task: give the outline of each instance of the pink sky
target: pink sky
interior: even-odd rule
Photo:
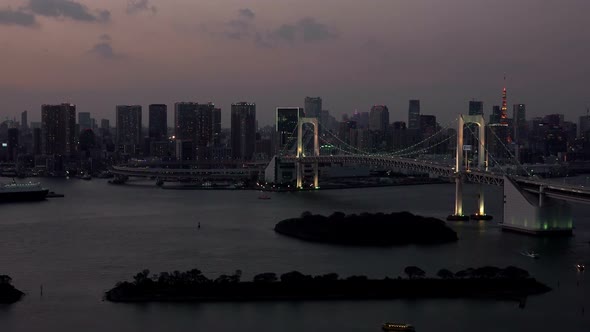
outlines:
[[[243,100],[257,103],[260,124],[272,124],[275,106],[302,106],[305,95],[323,97],[324,107],[339,116],[356,110],[365,111],[376,103],[389,105],[392,120],[406,120],[408,99],[421,98],[424,113],[436,114],[443,123],[458,113],[467,111],[467,102],[473,98],[483,100],[486,112],[500,102],[503,72],[508,74],[509,103],[527,103],[530,116],[564,112],[567,119],[576,121],[590,103],[589,64],[590,35],[586,16],[590,9],[590,0],[543,1],[531,0],[320,0],[135,0],[3,0],[0,9],[0,116],[12,118],[27,108],[31,121],[39,120],[41,103],[74,102],[80,111],[90,111],[95,118],[113,118],[115,104],[135,104],[166,103],[170,105],[176,101],[214,102],[223,108],[224,125],[228,124],[230,103]]]

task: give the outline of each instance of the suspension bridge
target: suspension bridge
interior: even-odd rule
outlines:
[[[521,170],[523,175],[511,174],[502,167],[489,167],[489,159],[496,165],[500,164],[489,150],[486,141],[486,125],[482,115],[459,115],[458,118],[423,140],[398,150],[386,153],[365,151],[346,142],[328,130],[320,131],[321,124],[317,118],[300,117],[296,126],[291,134],[291,146],[284,146],[279,154],[275,155],[266,168],[265,177],[269,182],[276,182],[278,170],[283,164],[294,170],[297,188],[319,188],[319,164],[361,165],[410,173],[427,174],[432,177],[447,178],[455,183],[455,201],[453,213],[449,215],[448,220],[491,219],[486,213],[485,197],[483,187],[487,185],[499,186],[503,187],[504,199],[503,218],[501,224],[504,229],[537,234],[550,233],[571,233],[573,228],[570,202],[590,204],[590,190],[582,186],[562,185],[533,176],[521,165],[503,141],[492,131],[488,138],[500,144],[504,151]],[[111,171],[118,177],[150,177],[160,179],[194,178],[215,176],[221,178],[239,178],[245,174],[243,169],[208,170],[202,169],[181,169],[116,166]],[[420,156],[453,139],[456,143],[454,159],[446,162],[427,160]],[[465,215],[463,204],[463,187],[466,182],[478,185],[478,194],[477,205],[473,214]],[[475,139],[477,150],[477,159],[472,166],[464,156],[464,136],[465,130]],[[320,154],[320,142],[332,146],[338,153]],[[444,138],[443,131],[456,127],[455,134]],[[304,130],[304,126],[312,126],[313,130],[309,136],[309,130]],[[311,151],[306,151],[308,145],[312,145]],[[477,133],[472,130],[475,125]],[[256,171],[251,169],[249,174]]]

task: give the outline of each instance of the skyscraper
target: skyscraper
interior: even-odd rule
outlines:
[[[177,140],[191,141],[195,139],[196,131],[196,114],[199,104],[195,102],[176,102],[175,105],[174,122],[175,120],[175,136]]]
[[[213,111],[212,119],[213,123],[212,125],[213,131],[213,144],[218,146],[221,142],[221,109],[219,108],[214,108]]]
[[[149,107],[149,115],[148,134],[149,138],[153,141],[161,141],[166,139],[167,135],[167,105],[163,104],[150,104]]]
[[[77,137],[76,124],[76,106],[73,104],[62,104],[60,105],[42,105],[42,153],[49,155],[57,155],[69,157],[75,154]]]
[[[420,132],[423,138],[431,137],[433,135],[437,132],[437,127],[436,116],[432,115],[420,115]]]
[[[305,112],[305,116],[308,117],[312,117],[319,118],[321,114],[322,109],[322,99],[319,97],[306,97],[304,102]]]
[[[483,109],[483,102],[481,101],[470,101],[469,104],[469,115],[482,115],[484,114]]]
[[[196,133],[194,143],[193,143],[195,150],[195,156],[196,160],[207,160],[211,158],[211,149],[213,145],[213,111],[215,107],[213,103],[208,103],[206,104],[199,104],[196,111],[195,126]]]
[[[506,79],[506,78],[505,74],[504,77],[504,85],[502,95],[502,105],[500,119],[500,123],[504,125],[507,125],[507,99]]]
[[[91,116],[89,112],[79,112],[78,115],[78,123],[80,127],[80,132],[84,131],[88,129],[92,129],[91,122]]]
[[[514,139],[517,143],[522,144],[524,139],[526,139],[527,132],[526,131],[527,127],[526,120],[526,108],[525,104],[514,104],[513,107],[514,135]]]
[[[28,113],[26,110],[21,113],[21,130],[24,132],[28,130]]]
[[[409,101],[408,122],[408,128],[411,129],[418,129],[420,124],[420,101],[418,100],[411,100]]]
[[[251,160],[255,150],[256,142],[256,105],[253,103],[239,102],[231,105],[231,138],[232,156],[234,159],[247,160]]]
[[[298,125],[299,118],[303,116],[303,109],[299,107],[278,107],[276,110],[276,128],[278,135],[278,147],[279,152],[285,152],[294,147],[295,141],[297,134],[296,130]]]
[[[587,115],[583,116],[580,116],[579,121],[579,136],[580,138],[589,139],[590,137],[590,112],[587,111]]]
[[[496,124],[500,123],[501,117],[501,110],[500,106],[496,105],[494,105],[492,110],[492,114],[490,114],[489,120],[489,124]]]
[[[142,107],[139,105],[118,105],[116,108],[116,129],[117,133],[116,137],[117,147],[117,151],[128,154],[133,155],[139,154],[142,141]]]
[[[389,125],[389,112],[387,106],[383,105],[375,105],[370,109],[369,120],[369,129],[372,131],[377,131],[386,132]]]

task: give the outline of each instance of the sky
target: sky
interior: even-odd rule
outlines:
[[[468,113],[468,100],[483,100],[486,114],[491,113],[491,106],[500,104],[505,72],[509,104],[526,103],[528,117],[563,112],[567,120],[574,121],[590,107],[590,1],[584,0],[270,0],[1,0],[0,5],[0,120],[16,117],[24,110],[29,110],[29,121],[40,121],[41,104],[76,103],[78,112],[90,112],[95,119],[107,118],[113,120],[116,104],[139,104],[144,106],[144,121],[147,125],[147,104],[168,103],[170,120],[175,101],[213,102],[222,109],[223,124],[228,127],[231,103],[241,101],[256,102],[259,125],[273,124],[276,106],[303,106],[304,96],[322,96],[324,108],[340,119],[342,114],[369,110],[373,104],[388,104],[391,121],[407,120],[408,99],[421,99],[422,114],[435,114],[441,123],[451,121],[459,113]]]

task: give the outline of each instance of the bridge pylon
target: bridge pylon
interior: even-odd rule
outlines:
[[[297,145],[297,189],[303,189],[304,170],[304,166],[300,159],[305,156],[303,141],[303,125],[307,123],[312,124],[314,128],[314,144],[313,153],[316,158],[320,155],[319,138],[319,124],[317,118],[307,117],[301,117],[298,122],[298,126]],[[316,160],[313,164],[314,181],[313,185],[315,189],[319,189],[319,176],[318,163]]]
[[[477,165],[478,169],[487,171],[488,166],[485,135],[485,121],[482,115],[466,115],[460,114],[458,120],[455,172],[455,207],[454,214],[448,216],[447,220],[460,221],[465,221],[470,219],[483,220],[488,220],[492,217],[485,214],[485,197],[481,183],[478,188],[478,207],[476,212],[470,216],[463,215],[463,192],[464,174],[470,171],[468,166],[464,165],[464,126],[467,124],[477,124],[479,136],[478,139],[478,161]]]

